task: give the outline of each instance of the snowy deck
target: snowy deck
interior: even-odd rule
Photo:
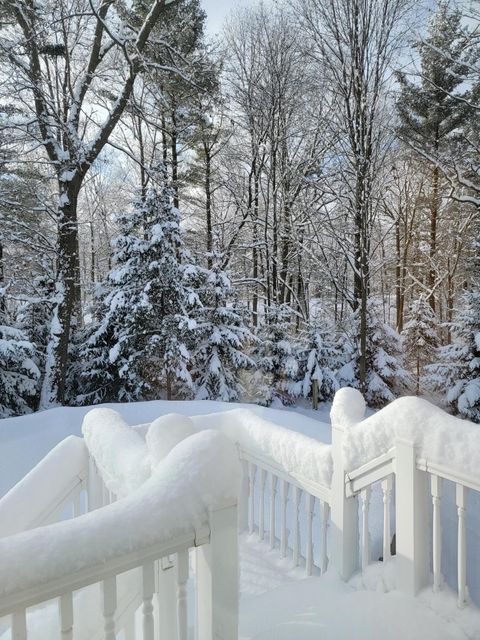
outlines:
[[[305,558],[295,569],[290,548],[285,559],[280,559],[278,539],[272,551],[267,540],[259,542],[257,526],[252,534],[244,533],[240,536],[240,612],[239,627],[241,640],[376,640],[430,640],[477,640],[480,636],[480,612],[473,604],[462,610],[457,607],[456,594],[445,585],[441,593],[433,594],[430,587],[423,590],[418,597],[411,597],[396,590],[395,559],[386,564],[374,562],[346,583],[341,581],[333,569],[320,576],[315,567],[313,577],[305,577]],[[2,457],[0,468],[0,497],[56,444],[70,434],[80,435],[82,419],[89,409],[56,409],[47,413],[0,421],[0,442]],[[258,416],[278,425],[284,426],[326,443],[331,441],[331,428],[327,421],[329,407],[317,413],[307,410],[283,411],[254,407]],[[155,402],[114,406],[130,424],[148,423],[160,415],[174,411],[189,415],[205,415],[226,409],[221,403],[176,403]],[[29,621],[29,637],[40,640],[55,637],[57,606],[49,605],[32,614]],[[372,558],[378,557],[382,550],[377,536],[382,507],[381,493],[373,491],[372,496]],[[10,630],[3,631],[0,620],[0,639],[10,640]],[[319,537],[320,530],[313,528],[314,537]],[[321,564],[319,558],[314,557],[315,564]]]

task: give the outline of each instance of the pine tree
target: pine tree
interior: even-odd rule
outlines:
[[[324,402],[332,399],[335,393],[339,388],[339,383],[335,374],[341,363],[340,353],[330,329],[324,326],[313,325],[308,328],[305,337],[307,345],[302,366],[303,375],[302,390],[304,398],[312,397],[313,409],[317,408],[319,402]]]
[[[166,169],[163,165],[154,170],[152,183],[143,199],[139,199],[131,212],[120,217],[120,233],[114,242],[113,268],[102,288],[98,315],[100,319],[87,340],[82,358],[85,364],[81,377],[86,381],[86,390],[80,394],[79,401],[91,403],[108,400],[130,401],[159,397],[164,391],[169,399],[174,392],[183,395],[193,386],[188,368],[190,357],[186,344],[188,335],[195,327],[195,322],[189,315],[189,310],[198,303],[198,298],[189,283],[196,275],[196,268],[187,262],[189,256],[184,246],[180,224],[180,213],[171,203],[172,192],[166,181]]]
[[[404,72],[396,75],[402,89],[397,101],[397,108],[400,119],[399,136],[426,164],[430,172],[428,199],[429,217],[427,241],[428,251],[426,264],[428,285],[431,290],[427,300],[435,311],[435,293],[438,276],[438,261],[441,257],[438,251],[438,240],[441,229],[441,204],[444,190],[442,174],[439,167],[442,157],[451,147],[459,130],[472,114],[470,90],[465,88],[465,80],[468,69],[463,60],[466,34],[460,11],[451,9],[449,2],[441,0],[430,22],[426,38],[416,44],[420,58],[420,68],[417,82],[412,82]]]
[[[193,374],[197,390],[196,400],[219,400],[227,402],[239,400],[243,390],[238,376],[242,370],[251,368],[254,364],[250,357],[246,354],[246,350],[255,339],[245,321],[246,315],[242,308],[234,305],[234,294],[229,278],[218,264],[214,264],[211,270],[202,269],[202,284],[199,294],[202,305],[197,312],[197,330],[195,334],[196,347],[193,358],[194,363]]]
[[[33,359],[41,374],[43,376],[45,372],[47,350],[50,334],[50,323],[54,304],[52,299],[54,291],[54,282],[53,277],[46,275],[35,278],[33,284],[33,294],[28,296],[19,307],[16,313],[15,322],[16,326],[25,334],[27,340],[34,345],[34,352]]]
[[[453,341],[450,345],[440,347],[437,352],[437,361],[426,368],[430,374],[429,380],[435,390],[440,392],[449,406],[464,418],[480,423],[480,291],[478,283],[474,283],[473,288],[465,293],[462,300],[463,309],[458,315],[452,327]]]
[[[401,393],[409,387],[409,375],[404,367],[402,342],[399,334],[388,324],[383,321],[381,307],[374,301],[370,299],[367,309],[366,379],[365,392],[365,398],[368,405],[372,407],[381,407],[395,399]],[[341,386],[347,386],[358,387],[358,375],[355,354],[356,348],[348,347],[345,352],[348,359],[338,372],[337,376]],[[357,328],[359,320],[357,311],[352,318],[351,336],[357,336],[358,332]],[[351,345],[355,345],[354,338]]]
[[[6,309],[6,302],[5,289],[0,289],[0,296],[0,418],[30,413],[36,403],[40,373],[34,361],[35,346],[30,342],[21,330],[11,325]]]
[[[416,389],[416,395],[419,395],[424,372],[425,366],[433,361],[439,342],[437,331],[437,318],[423,295],[420,298],[413,302],[410,313],[410,320],[406,323],[402,334],[404,351],[407,361],[411,366],[415,373]]]
[[[285,404],[290,404],[302,393],[302,381],[299,377],[299,356],[297,346],[290,341],[289,337],[292,326],[291,322],[292,310],[287,304],[278,305],[272,304],[265,313],[265,321],[258,334],[258,345],[255,350],[256,364],[257,362],[256,386],[260,404],[268,406],[276,399]]]

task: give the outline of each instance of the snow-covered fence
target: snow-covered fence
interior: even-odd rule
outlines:
[[[315,516],[318,520],[320,535],[318,542],[318,570],[323,573],[328,565],[327,537],[330,514],[330,488],[308,479],[293,475],[270,459],[240,447],[240,457],[243,463],[244,475],[244,485],[240,500],[240,530],[247,530],[251,534],[255,533],[260,541],[264,541],[267,534],[270,550],[278,548],[281,558],[291,555],[295,567],[304,561],[306,575],[311,576],[315,568],[314,557],[315,545],[313,535]],[[302,530],[306,540],[300,539]],[[268,514],[268,524],[265,518]]]
[[[480,430],[477,425],[453,417],[419,398],[403,398],[364,420],[365,404],[360,394],[352,389],[343,389],[337,394],[332,410],[332,448],[333,466],[332,489],[332,560],[344,579],[348,579],[360,566],[364,570],[370,562],[371,523],[369,506],[373,488],[380,485],[383,501],[383,561],[389,561],[393,532],[391,525],[395,523],[395,541],[397,588],[414,596],[423,588],[431,585],[434,591],[440,590],[445,580],[456,589],[460,608],[466,604],[470,590],[475,592],[477,601],[480,582],[478,563],[469,561],[469,556],[478,559],[480,544],[478,527],[467,528],[467,501],[471,493],[471,515],[478,525],[479,517],[474,508],[480,505],[480,476],[478,462],[480,447]],[[456,522],[443,518],[443,511],[452,507],[451,501],[443,500],[442,489],[447,483],[454,496]],[[456,567],[442,571],[442,561],[456,557]]]
[[[113,640],[121,630],[127,640],[135,637],[135,615],[140,607],[144,639],[159,637],[186,640],[188,631],[187,582],[189,578],[189,557],[195,557],[195,618],[193,622],[197,640],[215,639],[232,640],[237,637],[238,609],[237,508],[236,500],[241,472],[236,449],[224,436],[211,430],[196,434],[180,443],[158,465],[152,464],[151,474],[135,492],[124,491],[124,499],[116,501],[108,485],[116,481],[119,493],[132,481],[124,474],[131,460],[130,452],[122,448],[122,437],[129,444],[127,435],[117,423],[116,443],[90,438],[90,458],[83,456],[82,483],[88,470],[87,501],[90,511],[80,516],[0,539],[0,618],[10,616],[10,623],[0,622],[0,634],[10,626],[13,640],[25,640],[31,630],[26,609],[58,600],[58,627],[63,638],[103,638]],[[108,461],[103,457],[112,445],[119,458],[117,478],[101,475]],[[49,465],[43,463],[43,475],[48,476]],[[90,601],[85,605],[85,591],[90,595]],[[0,500],[0,520],[4,504]],[[60,484],[66,484],[67,478],[60,478]],[[79,611],[80,619],[74,619],[74,613]],[[94,613],[101,610],[100,620]]]

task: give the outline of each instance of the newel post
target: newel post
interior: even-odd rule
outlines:
[[[237,503],[210,512],[210,542],[197,548],[196,557],[197,585],[196,593],[197,623],[197,631],[196,640],[238,640],[239,575]]]
[[[345,461],[343,451],[344,438],[346,430],[355,423],[363,419],[365,412],[365,402],[360,392],[349,388],[343,388],[336,393],[332,406],[331,414],[332,428],[332,448],[333,470],[331,492],[331,562],[343,580],[348,580],[358,568],[359,531],[358,526],[358,501],[356,497],[346,497],[345,486]]]
[[[397,586],[400,591],[413,596],[420,590],[428,585],[429,569],[429,559],[428,542],[429,538],[427,474],[417,469],[415,445],[410,441],[399,439],[396,443],[396,546]]]

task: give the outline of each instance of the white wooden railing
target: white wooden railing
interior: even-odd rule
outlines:
[[[441,464],[421,455],[413,441],[396,436],[383,453],[353,469],[346,459],[344,446],[351,427],[362,428],[363,412],[358,409],[361,403],[352,402],[353,411],[332,412],[332,445],[326,454],[325,445],[318,445],[322,464],[334,465],[330,483],[323,480],[329,473],[308,473],[309,464],[293,468],[290,463],[315,450],[315,444],[295,433],[297,458],[285,456],[285,429],[277,431],[282,447],[263,448],[241,428],[241,414],[235,413],[236,426],[233,433],[244,475],[238,502],[238,530],[256,538],[274,553],[291,560],[291,566],[303,566],[307,576],[321,574],[331,565],[346,580],[379,558],[390,563],[393,549],[398,589],[413,596],[429,585],[435,592],[443,588],[442,561],[446,554],[457,558],[456,587],[459,607],[469,602],[467,567],[470,548],[467,542],[467,496],[480,491],[480,475],[468,474],[445,461]],[[229,504],[209,513],[208,522],[187,534],[159,540],[132,553],[126,553],[98,565],[24,589],[18,589],[0,597],[0,617],[10,615],[13,640],[27,639],[27,609],[56,598],[58,604],[61,638],[77,638],[113,638],[123,629],[125,640],[136,638],[135,620],[140,609],[144,639],[187,640],[189,624],[194,627],[196,640],[237,639],[238,607],[237,505]],[[58,446],[0,502],[0,539],[71,516],[76,517],[114,503],[117,497],[109,492],[82,439],[70,438]],[[100,584],[101,616],[98,626],[81,635],[74,621],[75,596],[80,590]],[[448,484],[454,487],[457,525],[456,548],[442,536],[443,510],[448,508],[443,490]],[[383,530],[372,531],[371,505],[372,495],[383,504]],[[187,582],[195,581],[195,617],[189,623]],[[42,499],[32,506],[28,501],[33,487],[43,486]],[[372,537],[380,538],[379,553],[372,557]],[[276,426],[269,424],[269,438],[274,442]],[[359,393],[342,389],[344,405],[346,393]],[[383,413],[379,412],[375,418],[381,422]],[[59,463],[69,457],[69,464]],[[200,419],[197,428],[205,427]]]
[[[58,630],[62,640],[103,638],[114,640],[121,631],[125,640],[137,638],[136,621],[140,609],[142,639],[170,638],[174,640],[187,640],[189,625],[194,627],[196,640],[233,640],[237,637],[238,611],[237,506],[235,502],[210,511],[208,521],[186,534],[152,544],[83,569],[45,581],[12,590],[7,589],[0,598],[0,634],[10,631],[11,640],[27,640],[30,631],[36,631],[28,625],[28,610],[57,600],[58,616]],[[86,450],[59,474],[52,477],[53,464],[60,454],[72,453],[72,447],[77,448],[82,439],[68,440],[59,444],[51,454],[0,502],[0,519],[3,531],[8,536],[19,527],[7,526],[6,519],[28,510],[28,496],[38,492],[37,483],[54,479],[52,494],[46,493],[44,501],[34,507],[34,516],[22,521],[25,530],[32,529],[29,544],[37,547],[35,533],[41,534],[45,524],[105,507],[117,500],[106,487],[95,463]],[[190,564],[194,561],[195,620],[189,622],[187,583],[190,578]],[[21,566],[23,561],[21,541],[19,547],[14,544],[11,548],[18,557],[9,558],[11,566]],[[74,619],[76,597],[86,610],[81,612],[82,621]],[[85,539],[74,539],[71,544],[85,545]],[[6,539],[15,543],[20,533]],[[90,590],[91,598],[80,599]],[[58,566],[62,558],[51,558]],[[97,605],[100,617],[94,612]]]
[[[353,470],[345,470],[342,448],[346,431],[355,423],[360,429],[362,417],[357,414],[345,422],[333,422],[332,454],[334,462],[332,485],[332,518],[334,525],[333,546],[337,551],[334,562],[344,579],[349,579],[357,569],[365,570],[371,562],[371,530],[370,503],[373,491],[381,491],[383,506],[382,561],[391,561],[391,548],[395,548],[396,577],[397,589],[414,596],[429,585],[435,593],[442,589],[445,581],[442,571],[442,557],[457,558],[456,585],[453,579],[448,580],[450,587],[456,589],[458,607],[463,608],[469,600],[467,580],[467,565],[471,567],[471,579],[476,581],[477,589],[480,582],[480,567],[474,567],[468,560],[468,552],[480,544],[480,534],[467,545],[467,498],[470,492],[476,494],[476,504],[480,504],[480,468],[478,475],[464,473],[450,463],[440,464],[419,455],[418,446],[409,438],[396,437],[393,447],[378,457]],[[446,482],[454,487],[457,528],[456,541],[445,541],[442,532],[442,509],[451,509],[452,505],[442,499],[442,490]],[[422,424],[414,425],[408,424],[408,430],[422,429]],[[476,524],[480,523],[480,513],[471,513],[476,519]],[[381,411],[376,416],[376,422],[381,424]],[[480,429],[478,435],[478,451],[480,451]],[[391,420],[391,413],[384,417]]]
[[[270,550],[277,550],[282,558],[291,557],[294,566],[304,564],[307,577],[316,572],[325,573],[328,563],[327,536],[330,516],[330,488],[289,472],[267,457],[240,447],[240,458],[243,462],[244,478],[244,488],[240,501],[240,530],[247,530],[250,535],[256,535],[259,541],[267,540]],[[319,522],[320,535],[316,545],[314,542],[313,529],[315,518]],[[315,547],[318,547],[317,561],[315,566]],[[305,540],[300,539],[303,529]]]

